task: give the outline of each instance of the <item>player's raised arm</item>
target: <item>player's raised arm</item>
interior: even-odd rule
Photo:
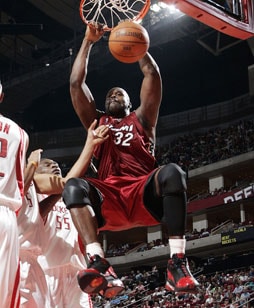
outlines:
[[[159,68],[157,64],[153,58],[148,52],[144,57],[139,60],[139,65],[142,72],[144,76],[140,92],[140,105],[136,112],[140,122],[147,132],[150,137],[155,138],[155,127],[157,123],[158,115],[162,97],[162,84],[160,72]]]
[[[108,134],[109,128],[103,124],[95,129],[98,120],[94,120],[90,127],[89,126],[86,142],[84,147],[79,157],[68,173],[64,178],[51,174],[43,174],[35,173],[34,180],[36,187],[37,192],[43,194],[61,194],[63,190],[65,184],[68,179],[72,177],[80,177],[84,175],[90,164],[94,149],[99,144],[104,142],[108,138]]]
[[[79,51],[75,59],[72,69],[70,77],[70,93],[72,101],[73,106],[83,126],[87,129],[95,118],[98,118],[95,102],[92,94],[86,83],[86,79],[88,71],[88,65],[90,53],[92,48],[93,44],[101,38],[103,34],[103,31],[101,27],[91,27],[87,26],[86,32]]]
[[[27,163],[24,174],[24,194],[25,196],[27,192],[33,179],[36,168],[37,168],[41,158],[42,149],[38,149],[36,150],[31,152],[28,158]]]

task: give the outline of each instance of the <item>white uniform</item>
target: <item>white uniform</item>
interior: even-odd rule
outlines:
[[[92,307],[92,302],[89,295],[80,290],[77,280],[77,272],[85,268],[86,264],[84,257],[80,249],[78,241],[78,233],[72,221],[70,213],[67,209],[63,201],[58,201],[49,213],[45,222],[45,228],[43,244],[44,251],[42,256],[39,257],[39,261],[46,274],[46,277],[54,304],[54,308],[77,307]]]
[[[38,200],[36,190],[33,182],[32,182],[26,195],[23,200],[23,204],[17,218],[19,231],[20,251],[20,272],[21,280],[20,284],[21,306],[23,308],[49,308],[51,307],[49,290],[47,284],[44,272],[37,259],[40,254],[41,256],[41,238],[40,234],[44,227],[43,221],[40,214]]]
[[[24,192],[24,172],[26,157],[26,152],[28,145],[28,136],[25,131],[18,126],[15,122],[1,115],[0,116],[0,244],[0,303],[0,307],[9,308],[9,307],[13,308],[18,307],[20,298],[19,293],[19,248],[18,231],[16,213],[20,208],[22,204],[22,200]]]

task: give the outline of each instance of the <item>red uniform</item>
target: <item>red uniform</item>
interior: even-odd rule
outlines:
[[[101,117],[99,124],[109,125],[111,132],[110,137],[101,145],[96,150],[94,154],[95,158],[99,161],[98,174],[98,179],[86,179],[90,182],[102,193],[103,201],[101,209],[102,215],[106,223],[100,230],[105,230],[118,231],[140,226],[150,226],[159,224],[146,209],[143,203],[143,194],[145,185],[148,179],[155,169],[156,163],[153,153],[154,150],[153,145],[147,136],[137,117],[135,111],[122,119],[115,119],[105,115]]]

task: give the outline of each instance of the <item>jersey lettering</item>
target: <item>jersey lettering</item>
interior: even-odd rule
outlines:
[[[5,157],[7,156],[7,152],[8,142],[6,139],[2,138],[0,138],[0,157],[6,158]]]
[[[31,194],[28,192],[26,196],[27,203],[29,207],[33,207],[33,204]]]
[[[133,138],[133,133],[128,133],[119,132],[115,133],[115,139],[114,141],[116,145],[129,146],[131,145],[130,140],[134,139]]]
[[[70,226],[69,217],[65,217],[61,218],[63,217],[58,215],[56,217],[56,229],[61,229],[70,230]]]
[[[10,124],[4,123],[0,121],[0,131],[4,133],[9,134],[10,126]]]
[[[115,132],[120,131],[127,131],[125,132],[129,131],[133,131],[133,125],[124,125],[120,127],[117,127],[119,128],[112,126],[114,125],[109,125],[109,128],[113,131],[117,131]]]

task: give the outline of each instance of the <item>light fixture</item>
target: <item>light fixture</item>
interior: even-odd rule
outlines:
[[[153,2],[150,7],[150,10],[154,12],[160,12],[162,10],[168,10],[171,14],[180,13],[180,12],[173,4],[169,4],[169,5],[165,3],[160,1],[155,1],[157,2]]]
[[[184,13],[183,13],[176,8],[173,4],[169,4],[169,5],[163,2],[159,1],[152,1],[152,3],[150,7],[150,19],[151,25],[153,25],[164,19],[173,18],[173,20],[174,20],[184,15]]]

